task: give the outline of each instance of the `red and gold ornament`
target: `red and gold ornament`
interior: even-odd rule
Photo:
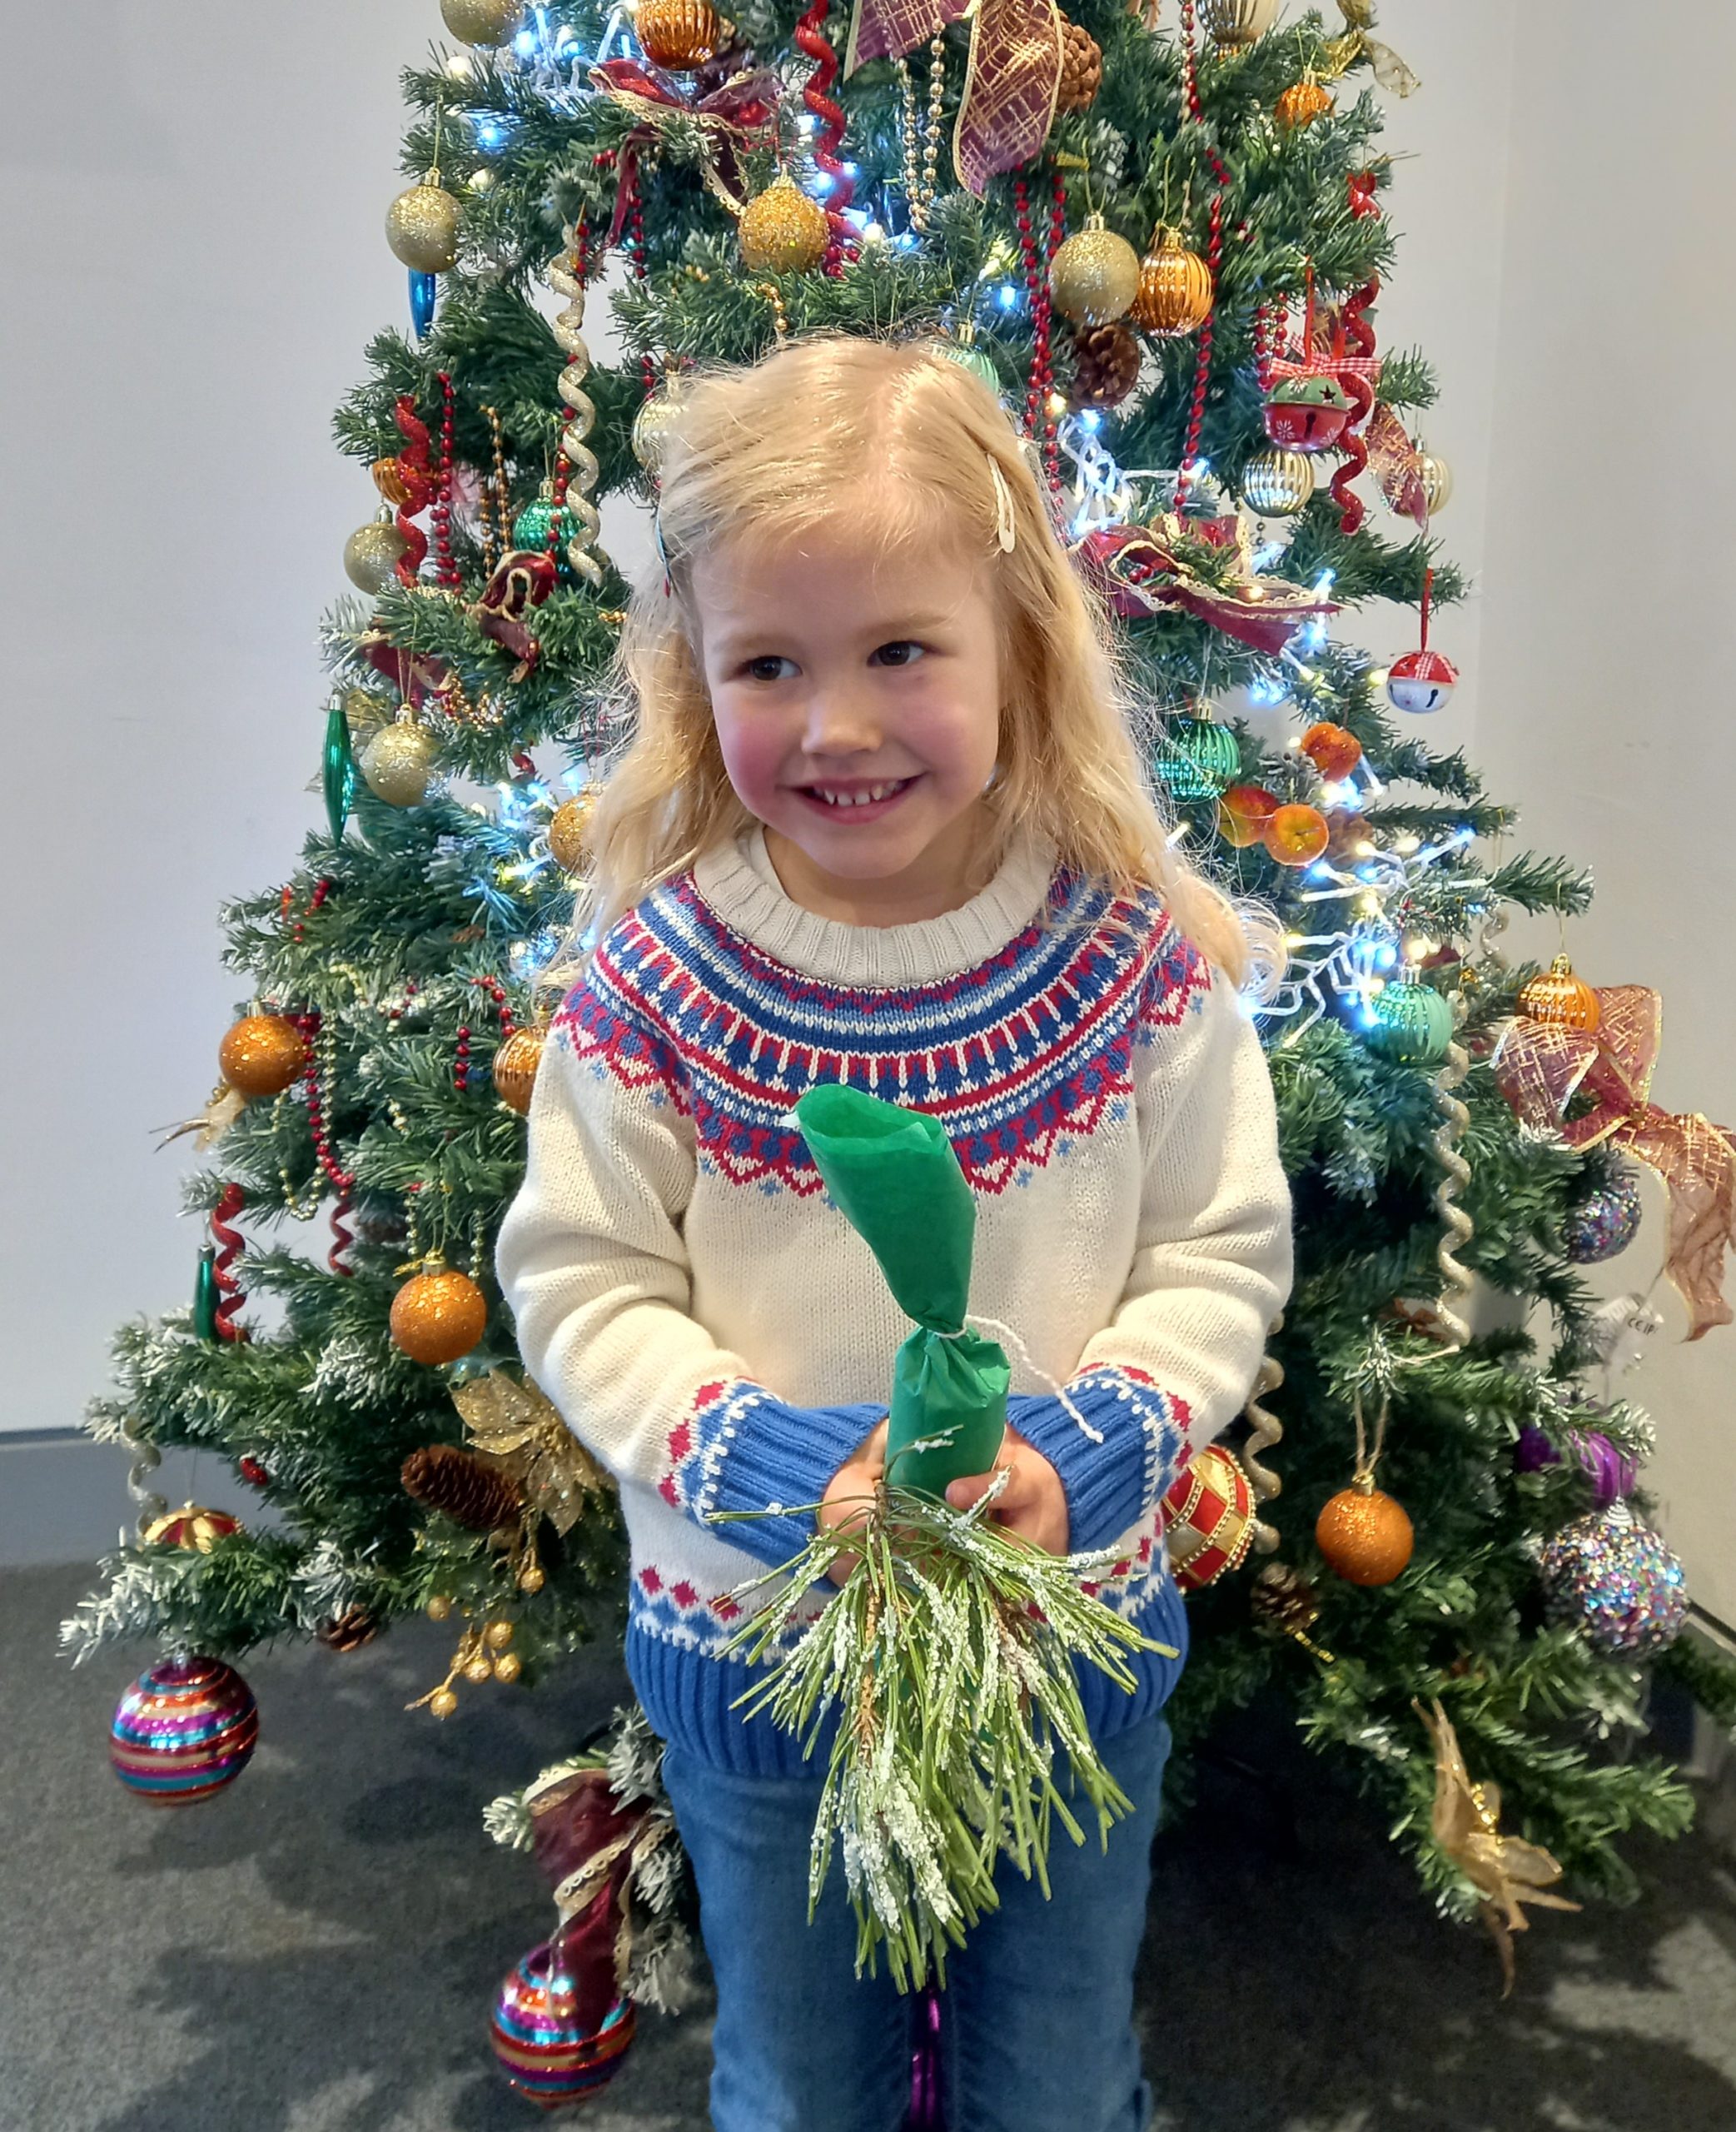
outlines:
[[[187,1503],[177,1510],[168,1512],[147,1523],[140,1535],[144,1544],[168,1546],[207,1554],[218,1540],[241,1532],[241,1520],[228,1513]]]
[[[1162,1497],[1160,1513],[1167,1555],[1178,1589],[1185,1594],[1200,1590],[1242,1565],[1254,1537],[1256,1518],[1251,1487],[1238,1458],[1225,1447],[1213,1444],[1195,1456]]]

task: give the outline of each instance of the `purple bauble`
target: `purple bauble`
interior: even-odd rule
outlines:
[[[258,1719],[255,1699],[241,1676],[226,1664],[207,1656],[168,1658],[149,1668],[122,1697],[112,1722],[110,1748],[112,1764],[123,1785],[151,1803],[177,1806],[204,1799],[231,1783],[251,1758],[257,1739]]]
[[[1654,1529],[1637,1521],[1624,1503],[1617,1502],[1563,1527],[1544,1544],[1540,1571],[1548,1611],[1554,1618],[1579,1627],[1596,1647],[1611,1656],[1642,1657],[1654,1655],[1673,1643],[1683,1624],[1689,1602],[1683,1565]]]
[[[544,1943],[528,1953],[506,1977],[497,1993],[490,2026],[492,2047],[510,2084],[520,2093],[550,2111],[582,2102],[612,2079],[634,2038],[635,2019],[632,2000],[615,2000],[596,2032],[588,2034],[576,2021],[574,1980],[555,1963],[550,1945]]]
[[[1625,1165],[1605,1178],[1568,1209],[1562,1222],[1566,1256],[1574,1263],[1590,1264],[1609,1259],[1626,1248],[1638,1231],[1642,1217],[1642,1202],[1638,1175]]]

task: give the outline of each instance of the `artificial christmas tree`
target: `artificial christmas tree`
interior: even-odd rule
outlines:
[[[1259,1001],[1296,1201],[1299,1279],[1251,1426],[1257,1546],[1281,1551],[1256,1583],[1230,1562],[1192,1597],[1193,1656],[1171,1713],[1185,1756],[1220,1713],[1276,1683],[1307,1739],[1362,1780],[1445,1907],[1465,1915],[1492,1900],[1485,1880],[1440,1839],[1441,1770],[1499,1783],[1507,1818],[1579,1885],[1620,1890],[1622,1831],[1683,1827],[1688,1794],[1655,1761],[1609,1759],[1599,1736],[1639,1723],[1642,1682],[1600,1564],[1650,1576],[1643,1645],[1732,1711],[1736,1677],[1664,1636],[1681,1615],[1657,1550],[1603,1512],[1568,1570],[1540,1577],[1551,1535],[1580,1532],[1596,1487],[1573,1442],[1587,1428],[1642,1460],[1645,1416],[1592,1384],[1601,1323],[1575,1265],[1604,1142],[1649,1163],[1673,1195],[1667,1257],[1700,1330],[1717,1321],[1734,1178],[1729,1136],[1649,1103],[1655,1031],[1627,984],[1607,1028],[1553,1014],[1554,991],[1488,947],[1505,905],[1572,914],[1589,891],[1564,862],[1487,854],[1512,816],[1401,719],[1438,707],[1455,672],[1425,640],[1391,665],[1346,640],[1346,610],[1375,599],[1449,609],[1464,586],[1429,535],[1446,483],[1411,433],[1435,387],[1422,359],[1379,350],[1374,306],[1393,255],[1372,71],[1400,79],[1359,2],[1343,25],[1229,4],[1162,26],[1104,0],[1067,23],[1032,0],[741,8],[733,22],[681,0],[649,13],[540,3],[442,8],[465,47],[416,70],[391,247],[410,270],[412,334],[382,333],[337,433],[371,483],[334,556],[359,590],[326,623],[325,816],[290,879],[231,906],[228,954],[247,989],[187,1198],[213,1224],[192,1313],[121,1335],[118,1387],[92,1426],[137,1452],[142,1530],[67,1629],[78,1655],[129,1636],[210,1667],[289,1627],[341,1649],[410,1610],[465,1624],[435,1714],[460,1707],[457,1683],[529,1683],[611,1620],[624,1563],[607,1488],[522,1377],[490,1269],[493,1233],[518,1182],[543,992],[584,863],[584,799],[621,740],[610,669],[628,588],[599,543],[599,496],[649,498],[687,364],[754,359],[781,337],[821,329],[920,336],[992,377],[1022,426],[1076,563],[1120,620],[1148,761],[1195,855],[1285,918],[1291,959]],[[188,1544],[144,1490],[155,1446],[225,1454],[271,1504],[274,1522]],[[1535,1309],[1540,1329],[1470,1330],[1470,1278]],[[584,336],[612,260],[620,361],[594,362]],[[1385,1505],[1374,1557],[1315,1538],[1330,1507],[1336,1536]],[[325,1218],[330,1248],[298,1253],[269,1233]],[[1375,493],[1415,530],[1396,543],[1365,511]],[[922,44],[929,70],[921,109],[905,57]],[[1355,1439],[1370,1412],[1381,1486]],[[1558,1456],[1520,1460],[1525,1430]]]

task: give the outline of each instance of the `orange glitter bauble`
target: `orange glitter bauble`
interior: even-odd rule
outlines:
[[[1226,840],[1237,848],[1246,848],[1262,841],[1266,824],[1281,804],[1275,795],[1257,785],[1244,783],[1231,786],[1220,796],[1218,828]]]
[[[507,1106],[521,1115],[528,1113],[544,1042],[544,1033],[540,1029],[520,1029],[506,1039],[496,1051],[493,1068],[493,1080],[496,1093]]]
[[[1299,130],[1334,109],[1334,97],[1311,75],[1282,92],[1276,102],[1273,113],[1279,125],[1286,130]]]
[[[1302,739],[1301,748],[1313,763],[1323,778],[1332,783],[1345,779],[1363,758],[1362,745],[1349,730],[1326,720],[1312,725]]]
[[[1314,1534],[1317,1548],[1331,1569],[1343,1580],[1361,1587],[1378,1587],[1391,1583],[1408,1565],[1414,1549],[1414,1529],[1408,1514],[1395,1499],[1375,1487],[1353,1485],[1331,1497],[1321,1512]]]
[[[716,48],[719,34],[719,17],[710,0],[641,0],[634,18],[634,27],[647,57],[661,68],[678,72],[693,71],[706,63]]]
[[[1529,980],[1520,990],[1516,1004],[1520,1014],[1534,1020],[1589,1032],[1597,1029],[1600,1019],[1600,1007],[1594,989],[1574,974],[1569,959],[1564,955],[1556,956],[1549,972]]]
[[[481,1291],[467,1276],[452,1268],[439,1267],[415,1275],[395,1295],[390,1309],[390,1328],[393,1342],[415,1362],[438,1366],[457,1360],[477,1345],[487,1328],[488,1306]]]
[[[293,1083],[306,1065],[306,1045],[301,1034],[290,1021],[278,1014],[249,1015],[232,1026],[221,1041],[219,1055],[220,1071],[226,1084],[247,1098],[271,1097],[281,1093]]]
[[[1263,839],[1271,857],[1280,864],[1292,868],[1306,865],[1326,852],[1331,834],[1325,816],[1316,809],[1306,804],[1294,803],[1278,807],[1266,823]]]

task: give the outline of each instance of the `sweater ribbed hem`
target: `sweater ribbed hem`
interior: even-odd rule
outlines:
[[[627,1670],[649,1721],[659,1737],[709,1765],[742,1775],[777,1779],[823,1777],[837,1726],[835,1711],[823,1725],[812,1758],[804,1761],[800,1741],[779,1730],[764,1716],[748,1719],[731,1704],[764,1676],[766,1668],[701,1655],[639,1628],[629,1627],[625,1645]],[[1136,1687],[1127,1693],[1093,1666],[1076,1666],[1084,1714],[1092,1738],[1106,1741],[1165,1705],[1179,1680],[1189,1649],[1184,1604],[1171,1577],[1165,1572],[1153,1577],[1146,1603],[1130,1616],[1145,1635],[1178,1649],[1175,1660],[1149,1651],[1136,1653],[1129,1661]]]
[[[817,1502],[838,1471],[886,1415],[887,1408],[870,1402],[824,1407],[793,1407],[756,1387],[737,1385],[734,1392],[761,1393],[745,1407],[729,1442],[709,1507],[712,1511],[770,1512],[709,1527],[721,1537],[777,1569],[806,1547],[814,1536],[814,1517],[806,1507]]]

